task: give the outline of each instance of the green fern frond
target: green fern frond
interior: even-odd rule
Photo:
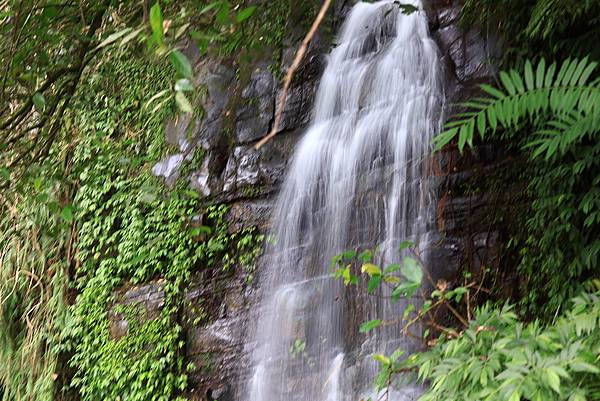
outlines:
[[[488,131],[496,131],[499,125],[505,129],[514,129],[526,121],[540,121],[540,117],[549,122],[534,135],[534,139],[526,144],[527,148],[532,148],[534,157],[546,153],[547,159],[558,151],[564,153],[570,145],[600,130],[600,80],[589,81],[598,64],[585,58],[581,60],[567,60],[559,68],[555,62],[546,68],[546,62],[542,59],[534,70],[530,61],[526,62],[523,74],[513,70],[501,72],[499,76],[502,85],[500,89],[485,84],[480,87],[490,97],[476,99],[462,104],[469,112],[459,115],[457,119],[446,124],[445,130],[433,140],[437,151],[458,136],[458,147],[461,152],[466,144],[472,145],[476,132],[483,139]]]
[[[579,19],[582,16],[592,11],[599,3],[595,0],[543,0],[537,2],[532,11],[531,18],[525,31],[530,38],[545,39],[550,37],[557,31],[561,31]]]

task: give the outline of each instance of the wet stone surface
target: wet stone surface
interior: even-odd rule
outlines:
[[[167,140],[176,150],[156,172],[170,185],[178,176],[187,146],[192,146],[203,155],[193,159],[199,165],[192,165],[189,181],[191,187],[209,200],[228,203],[231,207],[228,216],[232,231],[254,226],[264,233],[268,232],[273,203],[296,144],[310,120],[315,93],[330,44],[320,35],[312,46],[290,89],[279,135],[258,151],[252,146],[269,131],[273,122],[275,105],[282,86],[268,68],[272,60],[261,60],[252,65],[249,80],[242,84],[236,78],[235,68],[222,61],[208,60],[194,63],[198,81],[208,89],[201,105],[205,112],[203,120],[191,122],[183,118],[167,123]],[[187,313],[195,318],[185,325],[186,357],[198,367],[190,377],[190,399],[231,401],[249,379],[250,369],[249,353],[256,344],[244,343],[248,324],[256,319],[257,282],[248,282],[249,271],[235,265],[230,272],[207,271],[194,277],[188,292],[190,303]],[[480,266],[498,264],[501,236],[494,228],[483,223],[483,218],[492,204],[489,194],[454,196],[454,190],[468,179],[476,168],[492,169],[503,162],[504,154],[481,148],[475,160],[469,163],[460,163],[461,156],[451,150],[440,157],[439,168],[432,180],[436,185],[439,199],[437,225],[430,254],[430,266],[436,277],[451,281],[456,279],[461,267],[468,261]],[[457,24],[459,5],[454,1],[436,0],[428,2],[427,9],[432,35],[437,41],[445,70],[447,100],[452,103],[476,93],[478,84],[495,73],[494,60],[498,53],[492,41],[486,41],[475,31],[463,32]],[[122,303],[136,303],[147,309],[149,316],[160,312],[162,291],[161,283],[153,282],[146,285],[118,291],[117,300]],[[126,334],[128,325],[124,318],[110,309],[111,333],[116,339]],[[353,2],[335,1],[335,18],[331,23],[334,29]],[[295,33],[294,40],[288,39],[289,48],[283,51],[283,66],[290,64],[300,36]],[[348,331],[360,323],[348,321]],[[192,46],[187,51],[194,55]]]

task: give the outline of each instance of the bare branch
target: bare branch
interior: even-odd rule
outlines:
[[[325,16],[328,9],[331,3],[331,0],[324,0],[320,10],[310,29],[304,39],[296,54],[293,62],[286,74],[284,81],[284,85],[278,101],[277,110],[271,131],[254,146],[257,150],[274,137],[278,131],[283,113],[286,103],[287,94],[293,77],[301,62],[307,50],[309,44]]]

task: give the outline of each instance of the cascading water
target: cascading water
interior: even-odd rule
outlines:
[[[408,239],[425,244],[433,203],[422,179],[431,136],[439,126],[441,94],[437,48],[428,35],[427,21],[422,11],[404,15],[397,1],[383,1],[375,3],[359,3],[353,7],[343,27],[336,47],[332,50],[318,90],[312,123],[296,150],[274,212],[272,233],[275,243],[268,248],[261,272],[261,303],[254,341],[254,368],[249,385],[238,398],[242,401],[351,401],[367,396],[377,367],[369,356],[374,352],[390,352],[399,347],[409,347],[409,341],[402,337],[399,328],[387,327],[377,330],[369,342],[357,334],[357,324],[368,319],[398,316],[403,308],[382,298],[366,300],[361,291],[344,285],[333,278],[327,267],[333,256],[345,250],[363,246],[380,245],[381,264],[400,260],[399,242]],[[411,400],[417,390],[409,386],[394,393],[390,399]],[[413,0],[412,5],[422,7],[419,2]]]

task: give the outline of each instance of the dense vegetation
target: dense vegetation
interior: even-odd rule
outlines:
[[[203,93],[182,43],[189,35],[201,53],[230,58],[240,71],[248,59],[280,48],[293,2],[195,1],[79,1],[11,0],[0,3],[0,59],[4,66],[0,80],[0,396],[5,400],[167,400],[184,398],[190,366],[183,357],[184,289],[192,273],[202,269],[228,267],[241,259],[246,263],[257,255],[263,239],[252,230],[232,232],[225,221],[226,206],[201,198],[181,181],[167,189],[151,172],[152,165],[168,152],[163,123],[183,113],[203,116],[199,105]],[[392,297],[422,297],[397,320],[408,334],[421,336],[428,349],[411,357],[375,355],[382,368],[375,384],[381,388],[407,378],[408,372],[431,385],[422,400],[600,400],[600,285],[598,279],[600,243],[600,75],[599,70],[600,2],[596,0],[465,0],[461,14],[464,25],[499,34],[505,51],[498,82],[482,85],[482,96],[464,105],[464,113],[452,118],[436,141],[438,149],[456,146],[462,152],[490,140],[512,149],[522,160],[528,203],[523,215],[515,216],[510,246],[515,255],[521,295],[509,302],[491,297],[475,305],[469,301],[482,287],[465,275],[462,285],[450,289],[444,283],[428,282],[433,292],[424,291],[425,275],[415,254],[396,265],[379,267],[371,263],[371,253],[348,253],[335,259],[337,276],[350,286],[360,279],[351,275],[348,263],[361,264],[371,293],[378,285],[393,285]],[[115,305],[114,290],[152,280],[164,289],[164,306],[157,317],[134,305]],[[126,336],[114,342],[107,316],[108,311],[125,317],[129,324]],[[451,316],[451,325],[431,317],[436,309]],[[385,322],[376,319],[360,326],[365,334]],[[273,71],[279,67],[280,50],[274,57]],[[412,331],[418,324],[427,327],[424,332]],[[202,160],[202,152],[195,152],[194,163]]]
[[[428,328],[422,336],[427,349],[403,359],[399,353],[375,356],[382,366],[376,385],[382,390],[392,383],[416,377],[430,385],[420,400],[600,400],[600,318],[598,311],[600,284],[598,267],[600,222],[600,76],[597,68],[600,1],[474,1],[466,0],[460,15],[465,26],[477,25],[484,32],[498,33],[504,47],[503,68],[497,82],[481,85],[481,96],[462,104],[462,112],[452,117],[435,141],[437,151],[450,146],[464,152],[484,141],[494,141],[515,151],[524,173],[515,177],[526,184],[527,206],[524,212],[504,217],[511,222],[511,237],[507,248],[516,249],[520,296],[510,302],[490,296],[488,301],[475,306],[474,302],[484,283],[473,282],[468,271],[461,286],[450,288],[446,282],[429,281],[430,293],[421,289],[422,274],[414,274],[416,259],[409,257],[395,267],[381,268],[359,261],[371,287],[383,282],[394,283],[393,293],[422,300],[408,307],[409,312],[397,320],[408,334],[417,319]],[[453,317],[454,323],[449,326],[434,317],[440,309]],[[377,320],[363,323],[361,330],[367,332],[386,322]],[[511,181],[503,181],[495,190],[510,188]],[[401,270],[402,280],[387,275],[396,270]]]
[[[280,46],[287,13],[287,2],[264,8],[226,1],[194,2],[67,1],[63,2],[21,0],[0,3],[0,57],[4,65],[1,84],[0,135],[2,139],[0,162],[0,228],[0,397],[4,400],[168,400],[181,398],[187,386],[187,375],[192,368],[183,356],[182,324],[202,316],[183,316],[181,312],[186,302],[184,290],[191,274],[201,269],[227,268],[241,261],[248,266],[260,249],[261,237],[251,229],[234,232],[225,223],[226,206],[203,200],[182,181],[168,189],[150,172],[153,165],[170,150],[164,135],[164,122],[184,112],[202,116],[200,101],[202,92],[182,44],[185,35],[193,37],[203,57],[209,52],[241,63],[259,52]],[[158,282],[164,292],[164,304],[158,316],[146,316],[145,308],[134,305],[114,305],[114,289],[150,281]],[[128,321],[127,333],[117,342],[111,333],[108,310]],[[202,152],[194,153],[193,162],[202,160]]]

